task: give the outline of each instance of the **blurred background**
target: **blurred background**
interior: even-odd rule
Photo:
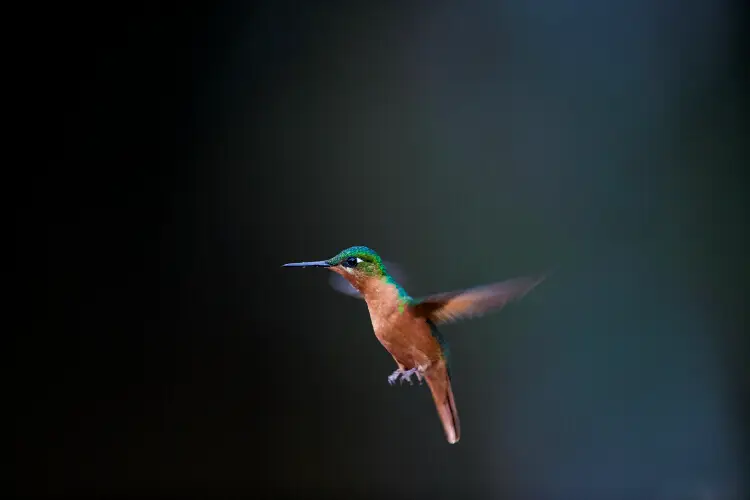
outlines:
[[[110,2],[103,6],[44,8],[28,18],[26,89],[36,145],[30,151],[28,197],[15,211],[20,216],[19,257],[34,307],[14,336],[17,376],[15,493],[25,495],[259,495],[302,498],[739,499],[747,496],[748,347],[746,310],[748,117],[747,8],[743,2],[713,1],[336,2]],[[407,290],[415,297],[552,269],[556,274],[523,300],[496,314],[442,328],[452,349],[454,388],[464,434],[458,445],[447,444],[426,386],[388,386],[393,360],[375,339],[364,303],[331,290],[325,271],[280,269],[284,262],[328,258],[350,245],[368,245],[408,272]]]

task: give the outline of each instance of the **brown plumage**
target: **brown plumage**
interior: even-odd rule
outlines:
[[[448,442],[455,443],[461,438],[460,423],[452,389],[447,346],[438,330],[437,325],[465,318],[478,316],[494,309],[500,309],[510,301],[520,298],[541,282],[543,278],[518,278],[475,288],[433,295],[422,299],[412,299],[391,277],[377,254],[367,247],[352,247],[326,261],[296,263],[285,266],[312,266],[325,267],[342,276],[358,293],[366,301],[376,337],[395,360],[398,368],[388,379],[391,384],[399,379],[411,382],[411,375],[416,376],[420,382],[424,377],[430,390]]]
[[[415,307],[417,315],[428,317],[436,324],[451,322],[481,315],[493,309],[499,309],[512,300],[517,300],[521,298],[545,278],[541,276],[536,277],[528,277],[516,278],[493,284],[462,290],[433,295],[420,300]]]

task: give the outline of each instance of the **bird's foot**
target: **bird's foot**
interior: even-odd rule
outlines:
[[[415,374],[421,386],[423,378],[423,369],[418,366],[408,370],[398,369],[393,372],[388,378],[389,385],[393,385],[400,377],[401,384],[405,379],[412,386],[411,376]]]

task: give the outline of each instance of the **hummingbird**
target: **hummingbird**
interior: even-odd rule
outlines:
[[[448,345],[437,327],[442,324],[454,322],[461,319],[480,316],[492,310],[498,310],[512,300],[519,299],[541,282],[545,276],[522,277],[471,288],[413,299],[388,271],[384,262],[376,252],[366,246],[353,246],[326,260],[285,264],[281,267],[322,267],[340,275],[353,289],[351,294],[365,299],[375,335],[394,360],[398,368],[387,378],[392,386],[396,381],[412,383],[411,377],[415,376],[420,384],[425,380],[431,392],[447,441],[452,444],[459,442],[461,432],[459,418],[451,383],[450,356]]]

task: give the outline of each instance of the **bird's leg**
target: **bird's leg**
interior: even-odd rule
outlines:
[[[414,368],[416,376],[418,380],[420,385],[422,385],[422,382],[424,377],[423,372],[424,374],[424,369],[420,366],[418,366]]]
[[[396,370],[388,377],[388,381],[390,385],[393,385],[396,381],[400,379],[401,384],[405,380],[413,385],[410,377],[415,374],[421,386],[422,383],[424,368],[418,366],[408,370],[405,370],[402,366]]]
[[[394,361],[396,361],[398,368],[389,376],[388,377],[388,381],[390,385],[394,385],[395,383],[403,373],[405,368],[403,364],[394,358]]]
[[[424,379],[424,374],[428,367],[429,369],[429,365],[426,366],[418,365],[411,370],[416,376],[418,380],[420,385],[421,385]]]
[[[416,376],[418,380],[420,385],[421,385],[424,378],[424,375],[427,370],[431,365],[429,362],[426,366],[420,365],[415,366],[412,370]]]
[[[400,382],[402,385],[405,379],[410,385],[412,384],[411,380],[411,376],[413,373],[413,369],[409,369],[411,370],[406,370],[402,371],[401,376]]]

